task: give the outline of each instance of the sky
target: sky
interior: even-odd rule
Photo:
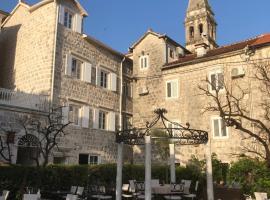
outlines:
[[[150,28],[159,33],[166,34],[176,41],[183,45],[185,44],[185,36],[184,25],[185,13],[187,8],[188,0],[79,0],[89,14],[84,23],[84,32],[110,46],[114,49],[123,53],[127,52],[129,47],[135,42]],[[224,45],[240,41],[266,33],[270,33],[270,0],[208,0],[215,14],[215,17],[218,24],[217,31],[217,44]],[[17,5],[18,0],[0,0],[0,9],[9,12]],[[25,0],[29,3],[34,3],[40,0]]]

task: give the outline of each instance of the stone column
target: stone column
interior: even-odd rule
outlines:
[[[170,160],[170,177],[171,183],[175,183],[176,182],[175,167],[175,145],[173,144],[169,144]]]
[[[152,193],[151,188],[151,136],[145,136],[145,200],[151,200]]]
[[[122,176],[123,160],[123,143],[119,143],[121,144],[118,144],[118,153],[117,164],[117,168],[116,185],[116,200],[121,200],[122,198]]]
[[[206,165],[207,187],[207,194],[208,200],[214,200],[214,196],[213,183],[213,176],[212,163],[212,159],[211,154],[212,156],[211,149],[211,143],[210,138],[208,142],[205,146]]]

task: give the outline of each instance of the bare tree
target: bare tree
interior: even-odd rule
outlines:
[[[254,74],[250,77],[246,77],[245,80],[248,80],[245,85],[236,79],[225,83],[221,78],[219,83],[207,80],[204,81],[204,86],[199,86],[200,91],[202,91],[202,95],[206,95],[209,99],[209,101],[205,108],[204,112],[211,112],[218,113],[221,118],[223,119],[225,126],[234,128],[240,131],[248,139],[252,138],[262,148],[254,148],[254,146],[244,146],[246,152],[255,154],[266,161],[268,167],[270,168],[270,91],[270,65],[267,61],[263,63],[252,63],[251,68]],[[251,82],[256,86],[254,91],[254,87],[247,87],[247,84]],[[252,102],[253,106],[250,106],[250,102]],[[250,99],[252,95],[254,99]],[[245,79],[239,79],[243,81]],[[255,96],[251,94],[256,94]]]
[[[0,127],[0,157],[9,164],[12,164],[12,159],[13,155],[11,149],[13,148],[11,147],[14,142],[15,133],[11,128],[8,130],[4,128]]]
[[[31,158],[32,159],[36,162],[37,166],[44,166],[48,165],[49,161],[49,158],[51,154],[53,149],[57,148],[59,149],[58,145],[58,141],[59,137],[63,137],[67,134],[63,130],[72,122],[64,123],[63,122],[62,112],[62,107],[58,107],[60,108],[53,108],[46,114],[44,118],[42,117],[32,117],[25,120],[21,123],[24,129],[26,134],[37,134],[38,136],[37,155],[36,153],[33,157],[33,154]],[[42,163],[39,162],[42,160]]]

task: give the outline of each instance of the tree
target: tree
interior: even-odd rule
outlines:
[[[54,148],[58,148],[58,138],[66,135],[64,131],[64,129],[72,122],[64,123],[63,124],[62,115],[62,107],[58,107],[60,108],[51,108],[44,118],[42,117],[33,117],[22,120],[21,123],[25,131],[25,134],[37,134],[39,139],[37,149],[37,154],[34,155],[36,156],[32,156],[32,159],[36,162],[37,166],[38,166],[42,165],[43,167],[47,165],[48,165],[50,155],[51,155],[52,151]],[[42,163],[40,163],[40,160],[42,160]]]
[[[9,164],[12,164],[12,159],[13,155],[11,150],[12,148],[12,144],[14,143],[15,133],[12,129],[11,126],[8,130],[4,128],[0,127],[0,133],[1,131],[0,138],[0,157]]]
[[[249,153],[255,154],[266,161],[268,168],[270,168],[270,90],[270,64],[267,62],[261,62],[259,63],[252,63],[249,70],[252,70],[252,76],[243,78],[239,78],[225,81],[222,78],[218,80],[219,82],[207,80],[206,78],[204,86],[200,85],[199,88],[203,95],[208,97],[209,101],[205,108],[204,112],[211,112],[218,113],[221,118],[223,119],[225,126],[236,129],[248,139],[253,139],[259,147],[251,145],[244,147],[244,150]],[[250,99],[252,95],[254,99]],[[252,102],[253,106],[249,106]],[[252,87],[249,86],[252,82]],[[255,90],[256,95],[253,94]]]

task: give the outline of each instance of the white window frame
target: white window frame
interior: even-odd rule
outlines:
[[[63,25],[67,28],[71,30],[75,29],[74,28],[74,20],[75,16],[74,12],[73,12],[70,10],[66,8],[64,10],[63,16],[64,14],[63,19]],[[68,14],[67,21],[68,24],[65,25],[65,17],[66,13]],[[71,25],[69,28],[70,15],[71,17]]]
[[[108,130],[108,117],[109,115],[107,114],[109,113],[103,110],[99,110],[98,117],[98,129],[103,130]],[[103,120],[102,128],[100,123],[101,122],[100,119],[100,115],[101,113],[105,114],[105,121],[103,118],[102,122]]]
[[[169,126],[172,125],[171,129],[172,128],[180,128],[180,126],[178,126],[172,123],[167,121],[166,124],[167,127],[170,128]],[[170,120],[173,122],[180,124],[180,121],[178,120]],[[174,131],[173,132],[172,131],[173,137],[175,132]]]
[[[70,103],[68,107],[68,119],[71,123],[72,122],[71,125],[79,127],[82,125],[81,122],[81,116],[82,106],[78,105],[74,103]],[[79,122],[75,123],[71,121],[70,116],[70,111],[71,113],[70,109],[72,106],[75,107],[79,108],[78,109],[78,117],[77,115],[78,119],[78,121]],[[74,113],[72,113],[73,117],[74,119]],[[74,112],[73,110],[72,112]]]
[[[179,98],[179,83],[178,79],[174,79],[170,80],[167,80],[166,83],[165,88],[166,86],[165,92],[166,90],[166,99],[175,99]],[[171,82],[176,82],[176,88],[177,86],[176,91],[177,92],[176,96],[174,96],[168,97],[168,85],[167,87],[168,83],[173,83]],[[172,92],[171,90],[171,94],[172,96]]]
[[[89,154],[88,160],[88,164],[91,165],[99,165],[100,163],[100,156],[98,155],[93,154]],[[91,157],[96,157],[97,158],[97,162],[95,163],[93,162],[92,164],[91,159]]]
[[[214,75],[215,75],[216,81],[216,88],[219,87],[218,73],[219,75],[220,73],[223,74],[223,88],[219,90],[219,92],[223,92],[225,90],[224,85],[225,80],[224,80],[225,78],[224,73],[222,69],[217,69],[215,70],[210,71],[208,75],[208,79],[210,83],[209,84],[209,90],[210,92],[214,92],[215,90],[212,89],[212,85],[211,82],[212,84],[211,76]]]
[[[150,64],[149,59],[149,55],[141,55],[139,58],[139,62],[140,70],[147,70],[149,67],[149,62]]]
[[[83,64],[84,66],[85,62],[73,55],[71,55],[71,64],[70,62],[71,66],[70,65],[71,69],[71,77],[78,80],[82,80],[83,68]],[[77,64],[76,68],[77,66],[78,68],[78,62],[80,62],[79,77],[78,76],[78,70],[77,68],[76,75],[73,75],[72,69],[73,67],[73,60],[76,60]]]
[[[226,128],[226,136],[222,136],[222,127],[221,122],[222,118],[218,116],[212,116],[211,118],[211,122],[212,134],[214,139],[228,139],[229,137],[229,129],[228,127],[224,127]],[[219,136],[216,136],[215,134],[214,125],[214,121],[217,120],[218,120],[219,124]]]

